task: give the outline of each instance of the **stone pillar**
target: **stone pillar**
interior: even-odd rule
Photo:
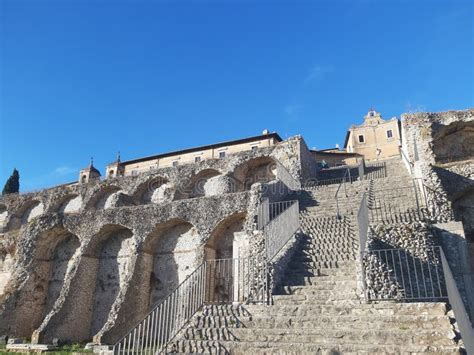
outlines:
[[[249,254],[249,239],[248,235],[244,232],[234,232],[233,249],[233,286],[233,304],[240,304],[243,300],[244,282],[246,281],[244,276],[246,275],[247,271],[246,269],[247,265],[246,261],[247,261]]]

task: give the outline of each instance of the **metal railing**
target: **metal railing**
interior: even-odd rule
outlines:
[[[467,354],[474,354],[474,330],[462,299],[443,250],[441,248],[440,252],[441,262],[443,267],[446,289],[449,301],[455,317]]]
[[[402,147],[399,147],[399,149],[402,160],[408,168],[409,170],[410,175],[413,176],[414,174],[414,164],[409,158]]]
[[[367,293],[369,301],[374,300],[380,300],[395,299],[401,301],[414,301],[429,300],[433,301],[442,300],[447,300],[448,297],[444,281],[443,268],[441,261],[441,248],[437,246],[433,247],[427,247],[420,255],[416,255],[408,250],[402,249],[385,249],[365,251],[363,257],[364,258],[366,281],[368,286]],[[375,262],[377,266],[374,273],[371,272],[371,265],[367,265]],[[385,280],[371,280],[374,278],[379,278],[385,276]],[[381,273],[380,270],[382,264],[385,272]]]
[[[363,177],[365,180],[370,179],[384,178],[387,177],[387,173],[386,162],[374,162],[370,163],[365,163],[365,172]]]
[[[295,203],[295,200],[274,202],[270,203],[268,198],[265,198],[258,207],[257,214],[257,229],[262,231],[265,226]]]
[[[192,273],[173,291],[163,300],[153,308],[151,312],[141,321],[135,326],[120,340],[114,345],[113,350],[115,354],[123,354],[148,353],[153,354],[163,351],[169,342],[184,326],[193,315],[203,306],[205,299],[207,264],[203,263]]]
[[[283,213],[279,214],[267,224],[264,227],[265,245],[267,260],[271,261],[285,245],[300,227],[299,214],[299,204],[297,200],[289,201],[289,203]]]
[[[301,183],[295,179],[281,163],[277,162],[276,163],[276,178],[282,182],[290,189],[294,191],[300,190],[301,188]]]
[[[408,222],[418,220],[424,220],[427,216],[427,207],[426,196],[422,190],[421,192],[413,179],[413,186],[408,186],[389,189],[372,191],[372,195],[370,199],[370,206],[369,211],[370,221],[374,223],[379,222],[389,223]]]
[[[348,177],[349,181],[352,183],[350,171],[350,169],[348,168],[345,173],[337,189],[335,194],[336,208],[337,212],[336,213],[336,217],[339,218],[341,217],[340,212],[339,206],[338,195],[342,185],[344,186],[344,192],[346,197],[348,197],[347,193],[346,184],[346,177]]]
[[[268,204],[268,216],[275,217],[262,227],[265,240],[265,250],[261,258],[255,257],[232,259],[218,259],[205,261],[194,271],[175,289],[171,293],[152,309],[150,313],[113,346],[114,354],[157,353],[166,352],[168,345],[196,313],[206,304],[245,303],[269,303],[272,289],[270,278],[269,261],[273,259],[291,238],[299,228],[299,208],[298,201],[285,201],[272,204]]]

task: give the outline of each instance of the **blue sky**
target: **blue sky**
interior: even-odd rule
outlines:
[[[474,106],[474,6],[472,1],[250,1],[147,1],[77,0],[49,1],[0,0],[1,41],[0,114],[0,182],[2,186],[14,167],[20,170],[22,191],[75,180],[81,167],[86,166],[92,155],[100,171],[120,151],[125,159],[260,134],[264,128],[279,132],[283,138],[301,133],[310,147],[327,148],[342,143],[347,127],[362,120],[363,116],[372,105],[387,118],[412,110],[441,111],[451,109],[465,109]]]

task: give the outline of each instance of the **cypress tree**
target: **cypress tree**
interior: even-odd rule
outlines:
[[[13,171],[12,175],[10,176],[6,182],[1,195],[5,195],[11,193],[18,193],[19,191],[19,173],[16,167]]]

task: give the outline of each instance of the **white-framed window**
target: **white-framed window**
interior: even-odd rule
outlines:
[[[358,135],[358,142],[361,143],[365,143],[365,139],[364,135]]]
[[[176,160],[172,162],[172,166],[174,167],[178,166],[179,162],[180,161]]]
[[[226,154],[226,152],[224,151],[220,151],[219,154],[219,158],[225,158]]]
[[[393,132],[390,128],[390,130],[387,130],[386,133],[388,139],[393,138]]]
[[[194,162],[197,163],[201,161],[201,157],[200,156],[196,156],[194,159]]]

